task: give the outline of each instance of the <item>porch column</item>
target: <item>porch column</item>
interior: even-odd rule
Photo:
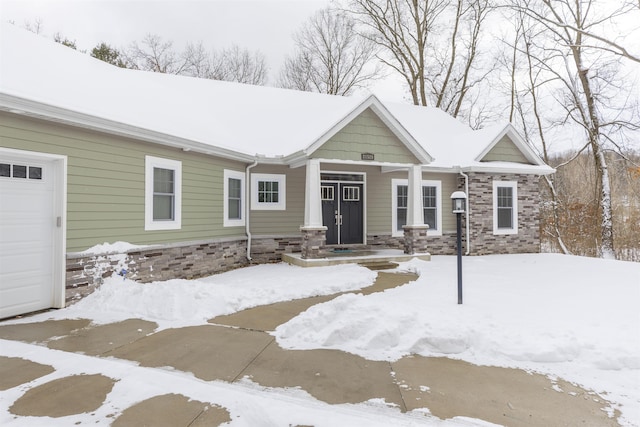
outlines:
[[[414,165],[409,169],[408,178],[407,222],[404,228],[404,251],[406,254],[427,253],[427,234],[428,226],[424,222],[424,215],[422,195],[422,170],[420,165]]]
[[[300,229],[302,234],[301,249],[302,258],[307,259],[318,258],[322,256],[322,251],[325,245],[327,228],[323,225],[321,197],[320,172],[320,161],[316,159],[309,159],[306,163],[305,205],[304,224]]]

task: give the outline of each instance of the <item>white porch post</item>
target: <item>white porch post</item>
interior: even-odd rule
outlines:
[[[321,188],[320,161],[316,159],[309,159],[306,163],[305,205],[304,225],[300,229],[302,234],[301,247],[301,255],[303,259],[310,259],[322,257],[326,241],[326,232],[327,228],[323,225],[321,195]]]
[[[424,212],[422,204],[422,170],[420,165],[414,165],[409,169],[408,180],[407,220],[406,226],[424,226]]]
[[[323,227],[321,198],[320,189],[320,161],[317,159],[309,159],[306,163],[305,203],[304,228],[314,228]]]
[[[420,165],[414,165],[409,169],[408,180],[407,220],[407,224],[403,227],[404,231],[404,251],[406,254],[427,253],[427,243],[428,225],[424,224],[424,214],[422,198],[422,170]]]

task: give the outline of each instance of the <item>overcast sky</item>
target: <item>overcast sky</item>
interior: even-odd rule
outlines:
[[[3,21],[12,21],[21,28],[27,23],[33,24],[39,19],[42,23],[43,34],[50,37],[57,33],[75,42],[79,49],[88,51],[103,41],[116,48],[124,48],[134,41],[140,41],[148,34],[157,34],[165,40],[171,40],[176,51],[181,51],[188,42],[202,42],[206,49],[221,49],[235,44],[253,50],[259,50],[266,56],[270,69],[270,86],[274,82],[286,55],[293,51],[292,34],[316,11],[328,5],[330,0],[162,0],[0,0],[0,16]],[[375,92],[386,99],[401,100],[406,98],[399,83],[389,81],[374,88]]]

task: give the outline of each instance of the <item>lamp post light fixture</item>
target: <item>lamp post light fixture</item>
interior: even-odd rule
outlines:
[[[456,214],[457,218],[457,265],[458,287],[458,304],[462,304],[463,300],[462,295],[462,250],[461,237],[462,233],[461,226],[461,215],[466,212],[466,207],[467,195],[461,191],[457,191],[451,194],[452,204],[452,213]]]

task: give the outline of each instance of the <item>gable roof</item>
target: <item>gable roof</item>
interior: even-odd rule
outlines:
[[[332,126],[309,146],[300,153],[309,156],[312,154],[348,124],[367,109],[371,109],[389,128],[392,132],[419,161],[426,164],[432,162],[434,159],[416,139],[403,126],[391,113],[387,107],[374,95],[371,95],[366,98],[349,113],[338,122]]]
[[[533,165],[545,165],[545,164],[535,151],[524,140],[510,122],[502,124],[486,128],[487,139],[490,141],[486,146],[474,159],[476,161],[482,161],[493,148],[506,136],[510,139],[512,143],[516,146],[525,158]]]
[[[474,131],[439,109],[380,101],[375,95],[346,97],[172,75],[119,68],[6,23],[0,23],[0,109],[142,140],[247,162],[259,159],[286,164],[300,163],[367,108],[371,109],[419,161],[434,168],[451,168],[455,166],[472,166],[480,163],[478,158],[507,133],[534,166],[544,165],[510,125],[499,129]]]

